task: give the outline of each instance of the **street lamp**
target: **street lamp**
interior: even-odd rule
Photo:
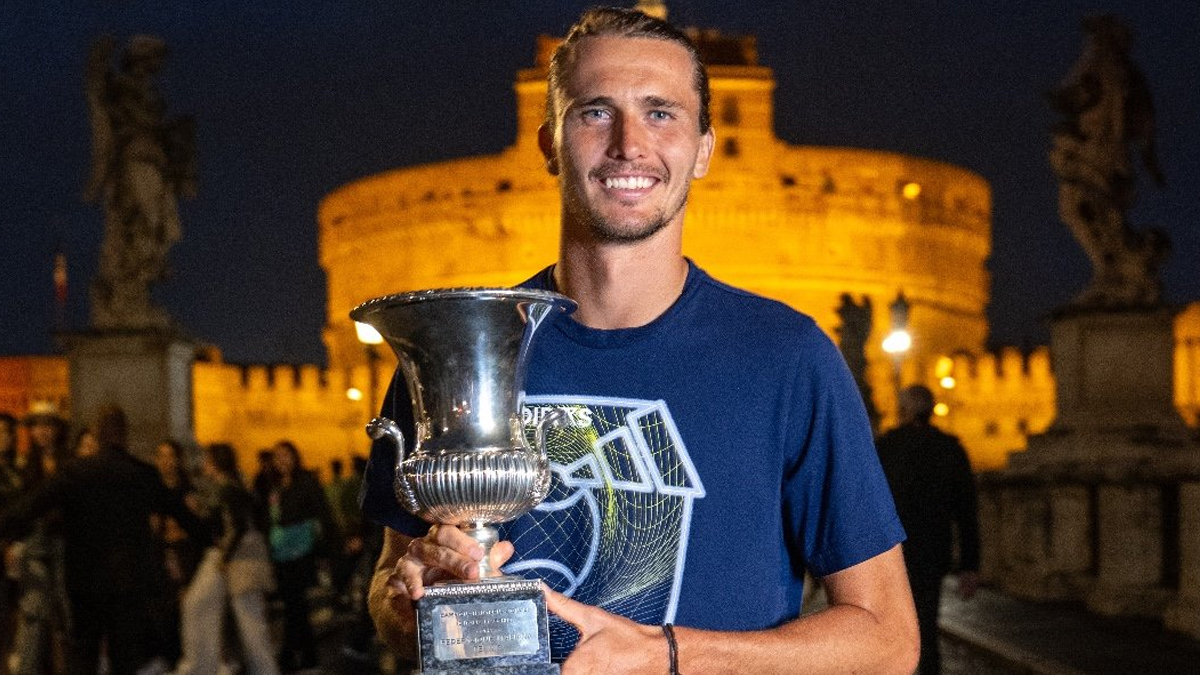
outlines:
[[[902,291],[899,291],[896,298],[889,305],[891,324],[891,331],[885,338],[882,345],[885,352],[893,355],[906,353],[912,347],[912,338],[908,330],[908,325],[910,306]]]
[[[378,378],[377,368],[379,359],[378,346],[384,342],[382,335],[370,325],[359,322],[355,322],[356,335],[359,342],[363,345],[367,360],[369,372],[368,397],[369,413],[368,417],[373,417],[379,413],[377,402]]]
[[[892,357],[893,367],[893,385],[897,409],[897,419],[899,419],[899,399],[901,388],[901,365],[905,355],[911,348],[913,343],[912,337],[908,330],[908,326],[910,306],[902,291],[899,291],[895,299],[889,305],[891,325],[891,330],[882,343],[883,350]]]

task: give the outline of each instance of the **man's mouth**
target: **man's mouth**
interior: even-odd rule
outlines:
[[[617,177],[608,177],[603,179],[604,186],[609,189],[624,190],[639,190],[651,188],[655,184],[656,179],[646,176],[619,176]]]

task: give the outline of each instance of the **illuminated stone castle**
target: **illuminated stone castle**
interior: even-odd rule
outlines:
[[[894,362],[880,347],[889,326],[888,305],[902,292],[910,304],[911,349],[899,363],[902,383],[925,382],[938,393],[940,425],[961,436],[977,469],[1000,467],[1009,452],[1024,447],[1026,435],[1045,430],[1054,415],[1054,381],[1047,351],[984,353],[989,280],[985,265],[991,242],[991,198],[988,184],[980,176],[949,164],[887,152],[788,145],[773,135],[773,72],[758,63],[755,39],[692,31],[709,67],[717,147],[709,176],[694,183],[685,228],[685,253],[719,279],[785,302],[810,315],[836,339],[841,294],[871,298],[874,323],[867,350],[867,376],[886,425],[894,408]],[[513,285],[557,259],[559,201],[556,180],[546,173],[536,138],[546,99],[545,69],[557,39],[542,37],[535,66],[517,74],[517,141],[500,154],[441,162],[365,177],[337,189],[323,200],[318,212],[320,261],[328,280],[326,343],[330,366],[240,367],[222,363],[216,352],[194,365],[195,429],[198,442],[227,441],[242,449],[248,466],[253,451],[284,437],[294,439],[313,466],[326,466],[327,459],[367,451],[363,425],[381,399],[395,361],[389,352],[371,360],[346,313],[367,298],[418,288]],[[1196,425],[1200,376],[1200,304],[1180,316],[1177,329],[1177,403],[1189,422]]]
[[[903,155],[846,148],[799,147],[784,143],[773,135],[773,75],[758,63],[754,39],[694,33],[709,66],[717,150],[709,175],[694,184],[685,229],[685,252],[718,278],[800,308],[831,333],[837,326],[836,308],[842,293],[872,298],[876,332],[888,329],[887,305],[902,291],[911,305],[910,331],[917,337],[903,364],[907,381],[928,370],[940,355],[981,351],[988,331],[984,312],[990,291],[985,262],[990,250],[990,194],[988,184],[977,175],[952,165]],[[541,39],[536,67],[520,72],[516,84],[518,131],[517,143],[498,155],[455,160],[389,172],[357,180],[331,193],[319,206],[320,260],[328,279],[328,317],[325,340],[333,368],[347,368],[363,362],[363,352],[346,312],[371,296],[418,288],[516,284],[556,259],[559,203],[556,181],[546,173],[536,139],[546,97],[545,70],[555,40]],[[868,355],[869,373],[881,410],[892,409],[891,364],[873,339]]]
[[[1045,430],[1054,415],[1054,381],[1047,351],[984,353],[989,280],[985,265],[991,243],[991,196],[988,184],[976,174],[948,164],[899,154],[856,149],[792,146],[774,137],[773,72],[758,63],[755,39],[692,30],[709,69],[717,150],[708,176],[694,183],[685,228],[685,253],[722,280],[787,303],[808,314],[834,337],[839,323],[836,311],[842,293],[872,299],[874,328],[867,349],[867,373],[879,411],[894,412],[893,361],[880,347],[889,325],[888,306],[901,291],[909,302],[913,349],[901,360],[901,382],[925,382],[938,392],[942,426],[962,436],[976,468],[996,468],[1033,433]],[[330,366],[322,399],[304,386],[287,391],[329,407],[324,411],[276,402],[276,411],[314,410],[305,427],[335,446],[350,427],[356,435],[390,377],[394,359],[387,353],[373,373],[347,312],[368,298],[417,288],[514,285],[557,259],[559,202],[556,180],[547,174],[536,140],[546,101],[546,66],[559,40],[541,37],[534,67],[520,72],[516,79],[517,139],[499,155],[452,160],[368,176],[337,189],[323,200],[318,212],[320,260],[328,279],[326,342]],[[1200,363],[1200,308],[1188,317],[1195,358],[1179,373],[1181,410],[1195,424]],[[282,394],[278,382],[267,396],[266,375],[256,372],[246,394],[256,400],[223,404],[230,415],[247,415]],[[376,392],[347,407],[343,390],[366,387],[375,382]],[[317,375],[284,376],[286,389]],[[210,390],[228,398],[228,383]],[[198,437],[217,431],[197,424]],[[357,435],[345,442],[361,448]]]

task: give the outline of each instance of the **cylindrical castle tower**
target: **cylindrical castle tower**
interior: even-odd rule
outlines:
[[[790,146],[773,135],[773,74],[758,63],[754,39],[691,31],[709,67],[717,145],[709,176],[694,183],[685,226],[685,253],[719,279],[784,302],[814,317],[832,335],[838,325],[836,310],[842,293],[872,298],[874,326],[868,346],[869,377],[880,410],[893,409],[892,363],[879,346],[889,327],[888,306],[902,290],[911,307],[909,327],[915,342],[903,362],[906,382],[922,379],[938,356],[983,349],[988,327],[984,312],[989,295],[990,189],[981,176],[948,164],[892,153],[856,149]],[[325,336],[331,368],[349,368],[365,359],[346,312],[369,297],[430,287],[501,286],[518,283],[556,259],[560,202],[555,180],[547,174],[536,141],[546,99],[545,70],[557,39],[540,38],[536,67],[519,72],[516,83],[518,131],[516,143],[499,155],[455,160],[387,172],[348,183],[324,198],[319,208],[320,260],[328,279],[328,319]]]

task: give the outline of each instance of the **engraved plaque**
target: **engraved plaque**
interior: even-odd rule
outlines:
[[[538,608],[532,600],[511,600],[481,603],[441,604],[434,610],[436,614],[432,623],[435,657],[441,661],[535,654],[539,649]]]

